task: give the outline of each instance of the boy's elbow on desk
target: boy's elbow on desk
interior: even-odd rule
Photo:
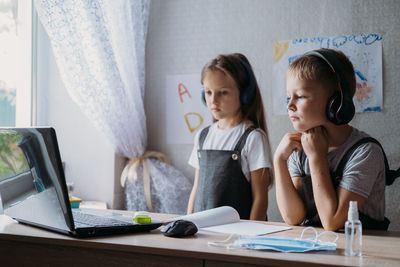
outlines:
[[[299,219],[287,217],[285,218],[284,219],[285,223],[291,226],[294,226],[299,225],[303,222],[304,218],[303,219]]]
[[[343,227],[343,225],[341,225],[333,223],[322,223],[322,227],[327,231],[336,231]],[[300,225],[304,220],[300,220],[293,218],[284,218],[284,220],[287,225],[294,226]]]
[[[321,221],[322,225],[322,228],[323,226],[324,230],[329,231],[336,231],[343,227],[344,225],[344,223],[339,223],[332,221],[325,222]]]
[[[324,230],[327,231],[336,231],[340,229],[342,227],[337,227],[333,225],[327,225],[329,226],[324,227],[326,226],[323,226]]]

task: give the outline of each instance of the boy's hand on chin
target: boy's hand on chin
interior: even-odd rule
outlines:
[[[301,143],[305,153],[310,160],[313,157],[324,156],[327,154],[328,150],[328,143],[326,131],[324,127],[322,126],[318,126],[313,128],[312,128],[304,132],[301,137]]]
[[[275,160],[282,160],[286,161],[289,158],[293,151],[300,151],[302,150],[302,146],[301,142],[302,134],[298,132],[293,132],[291,133],[287,133],[282,139],[275,153]]]

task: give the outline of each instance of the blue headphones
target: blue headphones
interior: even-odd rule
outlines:
[[[326,50],[319,49],[319,50],[310,51],[303,55],[308,55],[315,56],[321,59],[328,64],[337,77],[339,90],[332,95],[328,100],[326,111],[326,115],[329,120],[333,123],[337,125],[341,125],[346,124],[351,121],[354,116],[355,112],[355,108],[352,95],[350,93],[349,86],[346,81],[343,74],[343,66],[333,53]]]
[[[250,67],[240,56],[236,56],[237,60],[238,58],[241,64],[245,69],[249,80],[248,84],[244,90],[240,90],[240,101],[241,105],[245,105],[248,106],[252,104],[255,98],[256,94],[256,80],[254,74],[250,68]],[[206,103],[204,87],[202,86],[201,95],[202,101],[206,106]]]

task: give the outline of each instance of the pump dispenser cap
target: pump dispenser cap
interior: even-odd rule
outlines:
[[[357,205],[357,201],[350,201],[349,205],[348,216],[348,220],[350,221],[354,221],[359,219],[358,209]]]

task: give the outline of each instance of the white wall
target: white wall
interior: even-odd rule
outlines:
[[[367,132],[382,142],[392,167],[400,167],[400,142],[398,136],[400,129],[400,115],[398,109],[400,105],[400,97],[398,67],[400,63],[400,16],[400,2],[395,0],[270,0],[201,0],[152,0],[151,5],[147,49],[147,69],[145,102],[147,115],[149,149],[161,151],[169,156],[170,162],[192,179],[195,171],[186,163],[193,146],[187,145],[166,145],[165,104],[165,75],[199,73],[204,64],[218,54],[236,52],[244,53],[249,59],[258,76],[267,115],[267,121],[272,148],[274,152],[283,134],[293,130],[288,117],[272,115],[272,73],[273,41],[286,40],[298,37],[333,36],[340,34],[367,33],[379,33],[383,35],[383,51],[384,107],[383,112],[357,114],[351,124],[356,127]],[[400,211],[397,206],[400,201],[400,181],[387,189],[387,214],[392,221],[390,229],[400,230]],[[274,191],[270,195],[270,207],[268,213],[271,220],[280,221],[281,217],[276,205]]]
[[[286,116],[275,116],[271,114],[272,100],[272,46],[274,41],[319,35],[330,36],[345,34],[377,32],[383,34],[383,48],[384,108],[383,112],[358,114],[351,124],[379,139],[384,147],[392,167],[400,167],[400,142],[397,135],[400,130],[400,115],[397,108],[400,104],[400,77],[397,70],[400,63],[400,30],[399,26],[400,2],[395,0],[329,0],[180,0],[152,0],[151,5],[148,38],[147,42],[145,107],[147,117],[149,149],[164,152],[169,158],[171,163],[189,177],[193,178],[194,170],[186,163],[193,146],[187,145],[167,145],[164,113],[166,109],[164,89],[166,75],[199,73],[204,64],[220,53],[242,52],[248,57],[258,75],[266,110],[269,134],[273,152],[284,133],[293,129]],[[116,156],[110,144],[100,131],[96,130],[69,96],[61,82],[47,36],[39,25],[38,82],[38,125],[50,125],[56,129],[62,158],[66,163],[66,179],[75,183],[75,194],[87,200],[97,200],[107,202],[109,207],[123,208],[123,193],[118,184],[118,178],[125,160]],[[392,222],[391,229],[400,230],[400,211],[397,206],[400,201],[400,181],[387,189],[387,213]],[[281,220],[272,190],[270,197],[269,219],[277,221]]]
[[[38,77],[37,86],[38,90],[37,105],[37,125],[46,126],[52,126],[56,131],[62,160],[66,163],[65,168],[65,173],[67,182],[73,182],[75,187],[73,194],[85,200],[90,200],[106,202],[109,207],[121,208],[121,201],[114,201],[114,192],[122,201],[121,190],[114,181],[115,174],[114,171],[116,166],[120,169],[120,158],[115,156],[114,151],[111,145],[102,133],[97,130],[81,111],[77,105],[73,102],[68,93],[63,85],[57,68],[48,37],[43,28],[39,22],[38,33]]]

